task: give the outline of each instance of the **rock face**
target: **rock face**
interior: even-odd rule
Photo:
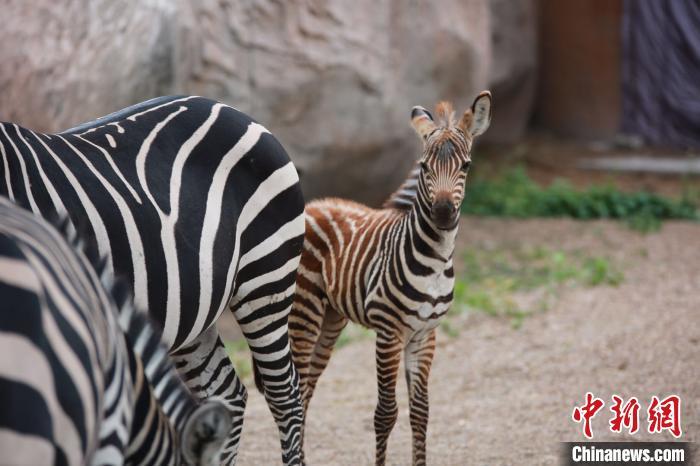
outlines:
[[[64,0],[59,2],[44,0],[28,2],[21,0],[5,0],[2,5],[2,25],[0,34],[0,120],[19,123],[35,130],[46,131],[60,130],[160,94],[170,92],[173,73],[172,49],[173,43],[170,33],[170,19],[176,11],[165,2],[130,0],[115,2],[108,0]]]
[[[304,192],[308,198],[331,194],[378,204],[401,182],[420,149],[419,141],[409,128],[410,110],[416,104],[430,106],[443,96],[453,96],[463,107],[473,95],[487,84],[490,56],[488,4],[483,1],[449,1],[439,9],[425,2],[359,0],[352,2],[337,1],[297,2],[235,2],[218,18],[210,3],[191,3],[193,23],[189,25],[182,51],[186,62],[177,87],[196,94],[215,95],[253,115],[275,133],[287,148],[302,173]]]
[[[467,108],[477,92],[493,83],[506,89],[515,86],[514,105],[529,109],[528,99],[510,78],[530,69],[529,57],[519,49],[505,57],[500,53],[519,43],[518,31],[505,36],[495,34],[492,15],[508,27],[527,20],[533,0],[510,2],[502,0],[445,0],[438,9],[432,3],[397,0],[344,2],[340,0],[248,1],[140,0],[65,0],[61,2],[9,0],[3,8],[4,25],[0,30],[0,119],[14,121],[38,130],[56,131],[157,95],[176,93],[198,94],[224,101],[254,116],[280,139],[300,169],[307,199],[332,194],[377,204],[399,185],[420,150],[420,142],[409,127],[410,108],[418,104],[430,107],[444,97],[453,101],[460,112]],[[507,101],[495,92],[496,117]],[[510,5],[528,5],[512,13]],[[499,54],[492,54],[492,41]]]
[[[490,129],[484,136],[484,141],[501,144],[516,142],[523,134],[532,111],[537,79],[537,12],[535,0],[490,0],[490,7],[492,26],[491,32],[493,57],[490,78],[490,86],[494,99],[495,114]]]

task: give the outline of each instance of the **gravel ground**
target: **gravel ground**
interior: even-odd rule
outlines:
[[[680,222],[666,222],[659,233],[642,235],[613,222],[579,222],[568,220],[534,220],[520,221],[466,218],[461,226],[459,248],[521,244],[610,256],[624,271],[625,281],[617,287],[573,288],[564,290],[550,310],[526,318],[519,329],[514,329],[509,320],[472,312],[459,322],[460,335],[453,339],[440,332],[430,382],[431,411],[428,441],[428,462],[437,465],[475,465],[558,464],[559,441],[582,441],[581,426],[571,421],[571,412],[589,390],[606,401],[606,407],[593,421],[595,439],[671,440],[670,434],[613,435],[608,429],[610,395],[635,396],[641,401],[640,422],[646,427],[646,406],[651,395],[679,394],[682,398],[683,441],[700,441],[700,225]],[[337,350],[321,379],[309,411],[306,451],[309,466],[372,464],[374,455],[373,410],[376,400],[373,340],[361,340]],[[262,397],[250,385],[250,393],[240,452],[240,465],[265,465],[281,463],[275,425]],[[398,378],[399,419],[390,439],[388,464],[410,465],[410,432],[404,379]]]

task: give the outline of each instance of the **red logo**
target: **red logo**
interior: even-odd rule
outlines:
[[[662,432],[664,430],[668,430],[674,437],[678,438],[682,435],[680,420],[680,409],[681,401],[679,396],[672,395],[660,401],[657,396],[652,397],[648,410],[648,433]]]
[[[622,406],[623,399],[616,395],[613,395],[612,398],[614,403],[610,410],[614,413],[614,417],[610,421],[610,431],[618,433],[622,431],[622,427],[628,429],[630,434],[633,434],[637,432],[639,428],[639,410],[640,406],[636,397],[632,397]]]
[[[603,399],[595,398],[592,393],[588,392],[586,395],[586,403],[582,406],[575,407],[572,416],[573,420],[579,423],[583,420],[583,433],[589,439],[593,437],[591,425],[591,420],[604,405]]]
[[[647,411],[648,433],[660,433],[667,429],[674,437],[678,438],[682,436],[681,421],[681,398],[676,395],[671,395],[661,400],[655,395],[651,399]],[[614,414],[608,423],[611,433],[622,433],[624,428],[631,434],[638,432],[640,423],[639,416],[641,407],[637,397],[631,397],[625,402],[619,395],[612,395],[612,405],[609,410]],[[571,416],[574,422],[583,423],[582,431],[585,437],[593,439],[592,420],[605,405],[603,400],[594,396],[591,392],[587,392],[584,405],[575,406]]]

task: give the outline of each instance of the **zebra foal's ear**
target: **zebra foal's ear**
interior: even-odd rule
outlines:
[[[411,117],[411,124],[415,131],[424,139],[436,128],[432,115],[424,108],[420,106],[416,106],[412,108]]]
[[[469,134],[473,137],[481,135],[487,130],[490,124],[492,112],[491,111],[492,102],[491,93],[488,91],[482,91],[476,98],[473,103],[471,109],[467,110],[462,117],[458,125],[465,134]]]
[[[188,464],[200,466],[213,466],[221,464],[220,455],[224,442],[228,438],[232,425],[231,414],[221,402],[209,401],[203,403],[194,410],[187,420],[182,433],[181,444],[182,453]]]

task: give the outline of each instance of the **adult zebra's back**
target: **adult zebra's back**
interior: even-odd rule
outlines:
[[[95,239],[99,252],[109,258],[109,266],[133,283],[135,305],[147,309],[155,321],[163,326],[163,333],[190,388],[202,397],[222,397],[234,414],[234,425],[223,455],[228,464],[234,464],[247,394],[232,366],[213,324],[227,305],[233,310],[253,353],[255,363],[262,377],[266,397],[279,427],[285,464],[299,461],[299,428],[301,416],[297,376],[289,352],[287,325],[304,230],[303,200],[294,166],[277,140],[263,127],[231,107],[199,97],[164,97],[145,102],[58,134],[39,134],[11,123],[0,124],[0,192],[42,216],[64,211]]]

